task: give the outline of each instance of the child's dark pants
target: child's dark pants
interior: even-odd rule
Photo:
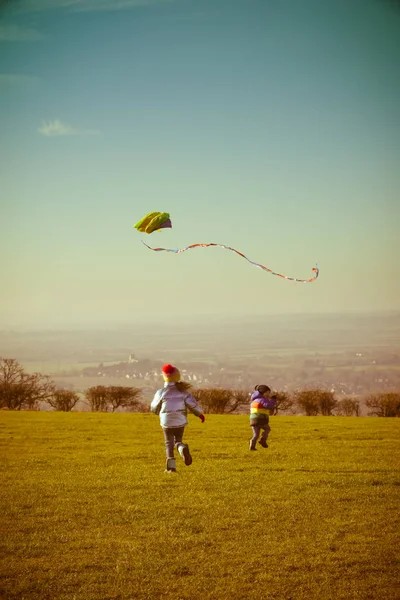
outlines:
[[[184,431],[184,426],[181,427],[163,428],[166,450],[166,458],[174,458],[174,448],[175,446],[179,452],[179,446],[183,444],[182,440]]]
[[[267,418],[251,423],[251,425],[253,432],[253,436],[251,440],[251,444],[252,448],[255,448],[256,443],[260,435],[261,430],[264,430],[261,436],[261,440],[267,441],[268,436],[271,430],[269,424],[269,418],[267,415]]]

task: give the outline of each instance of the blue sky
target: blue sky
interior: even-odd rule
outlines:
[[[0,178],[1,326],[44,326],[60,324],[109,324],[171,316],[226,315],[392,310],[399,309],[400,286],[399,282],[400,100],[400,12],[380,0],[152,0],[22,0],[7,3],[0,10]],[[234,246],[256,261],[294,277],[308,278],[316,261],[320,267],[320,279],[311,285],[289,283],[254,268],[237,256],[219,249],[198,249],[179,255],[149,252],[140,242],[142,236],[131,227],[148,211],[169,211],[174,228],[145,237],[150,244],[175,248],[196,242],[216,242]]]

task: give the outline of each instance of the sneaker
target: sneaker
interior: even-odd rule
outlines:
[[[251,441],[250,443],[249,450],[251,451],[255,451],[258,449],[255,447],[255,443],[254,445],[254,447]]]
[[[186,444],[182,451],[182,453],[186,467],[192,464],[192,458],[190,454],[189,448],[188,444],[187,446]]]
[[[258,443],[263,447],[266,448],[268,448],[268,444],[267,444],[266,440],[261,439]]]
[[[176,472],[176,459],[174,458],[167,458],[166,463],[166,467],[165,472]]]

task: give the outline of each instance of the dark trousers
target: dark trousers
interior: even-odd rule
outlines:
[[[271,430],[269,424],[269,415],[264,418],[251,422],[251,426],[253,431],[253,435],[251,441],[254,447],[259,437],[262,429],[263,432],[260,439],[267,441],[268,436]]]
[[[174,446],[179,450],[179,446],[183,444],[182,440],[184,432],[184,426],[181,427],[163,428],[164,437],[165,441],[166,453],[167,458],[174,458]]]

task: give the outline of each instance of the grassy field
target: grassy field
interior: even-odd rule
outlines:
[[[248,452],[250,430],[247,416],[208,416],[204,425],[192,415],[185,434],[195,460],[189,468],[179,461],[177,474],[165,474],[162,434],[157,417],[150,414],[123,414],[0,412],[0,511],[0,597],[4,600],[226,600],[282,600],[399,599],[399,593],[400,419],[273,417],[269,448]]]

